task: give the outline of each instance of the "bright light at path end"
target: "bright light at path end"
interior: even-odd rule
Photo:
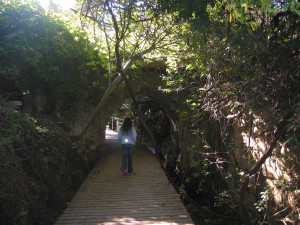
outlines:
[[[56,4],[64,9],[68,9],[74,6],[76,2],[75,0],[53,0],[51,1],[55,4]],[[49,3],[51,0],[39,0],[40,3],[43,8],[47,9],[49,7]]]

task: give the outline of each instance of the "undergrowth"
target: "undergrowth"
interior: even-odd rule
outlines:
[[[85,177],[89,170],[88,166],[83,157],[76,148],[72,148],[71,141],[67,135],[57,124],[47,117],[43,116],[37,116],[34,118],[20,111],[1,99],[0,102],[0,175],[0,224],[7,225],[30,224],[34,225],[53,224],[59,215],[66,206]]]

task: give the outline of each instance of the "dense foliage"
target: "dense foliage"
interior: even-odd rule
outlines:
[[[237,211],[244,224],[256,223],[261,224],[267,221],[273,224],[279,221],[297,223],[299,200],[297,196],[299,185],[299,172],[297,150],[299,139],[299,129],[300,69],[299,64],[300,34],[299,1],[191,1],[183,0],[163,1],[159,3],[165,11],[174,17],[177,23],[185,22],[182,26],[182,33],[176,33],[184,40],[178,48],[173,48],[172,54],[167,55],[168,74],[163,76],[170,88],[168,91],[181,92],[185,96],[184,101],[177,105],[178,116],[200,139],[186,149],[181,149],[182,154],[185,150],[194,156],[186,172],[182,170],[182,193],[188,194],[202,203],[210,195],[209,204],[214,205],[213,210],[221,210],[223,214],[231,215]],[[237,126],[248,134],[249,144],[251,139],[263,139],[267,144],[261,158],[254,157],[255,147],[237,145],[232,138]],[[253,176],[268,176],[263,178],[282,191],[282,198],[294,198],[289,204],[285,201],[280,207],[286,211],[281,214],[271,210],[276,193],[275,188],[269,187],[262,181],[258,184],[253,180]],[[271,162],[284,163],[287,167],[281,168],[288,178],[264,175],[262,167],[269,156]],[[251,194],[246,191],[246,187],[255,189],[254,200],[250,200]],[[243,155],[245,163],[236,159],[236,151]],[[165,156],[165,160],[169,159],[173,149],[169,146],[168,155]],[[289,148],[288,153],[278,153],[281,148]],[[293,194],[288,197],[286,190]],[[222,206],[231,211],[227,212]],[[179,156],[173,160],[180,160]],[[229,169],[233,166],[236,170]],[[159,130],[165,133],[164,129]]]
[[[87,41],[84,34],[80,33],[80,29],[74,27],[72,33],[64,22],[45,14],[44,10],[36,4],[32,3],[22,4],[18,1],[11,1],[10,4],[1,3],[0,25],[1,29],[0,56],[1,95],[11,100],[20,100],[27,99],[27,104],[32,106],[31,111],[35,112],[60,113],[71,114],[76,107],[75,103],[80,99],[84,97],[88,98],[99,99],[100,89],[103,78],[101,62],[99,55]],[[42,103],[36,103],[36,96],[44,99]]]
[[[1,29],[0,48],[0,153],[0,165],[1,169],[0,184],[0,224],[53,224],[72,197],[89,170],[88,160],[73,144],[65,130],[58,126],[62,124],[64,128],[71,128],[67,124],[76,114],[78,102],[92,103],[98,100],[102,92],[101,86],[105,80],[102,64],[101,56],[86,39],[86,35],[77,27],[68,28],[67,23],[46,13],[38,4],[27,1],[1,1],[0,6],[0,25]],[[22,101],[22,106],[14,109],[8,101]],[[53,120],[64,122],[57,123]],[[21,112],[26,111],[29,115]]]
[[[299,59],[300,35],[299,2],[295,1],[204,1],[196,7],[192,7],[192,1],[176,0],[174,1],[160,1],[166,6],[167,12],[178,12],[177,17],[178,21],[187,21],[193,34],[188,41],[184,57],[176,58],[177,67],[171,67],[171,76],[166,77],[168,84],[175,90],[181,90],[190,95],[186,100],[186,109],[182,113],[190,127],[198,132],[199,136],[203,138],[205,146],[193,146],[192,151],[198,149],[198,153],[212,156],[209,160],[220,172],[220,182],[226,180],[228,170],[223,166],[235,165],[241,186],[238,192],[228,186],[231,197],[226,193],[228,203],[238,195],[239,214],[244,224],[261,223],[265,220],[276,221],[268,212],[273,198],[257,194],[256,212],[247,205],[245,197],[245,187],[256,184],[249,184],[250,177],[261,173],[261,166],[271,155],[277,141],[290,147],[289,160],[284,160],[287,165],[297,165],[297,147],[299,138],[299,111],[300,88]],[[233,152],[241,147],[233,144],[231,137],[234,125],[238,124],[249,131],[249,140],[255,135],[253,129],[259,129],[260,137],[270,143],[270,147],[265,151],[265,156],[254,160],[251,156],[251,148],[245,148],[244,157],[249,157],[249,165],[254,166],[246,169],[242,163],[235,161]],[[203,121],[207,119],[207,112],[212,120],[218,121],[220,133],[213,141],[209,135],[210,131],[205,129]],[[287,169],[289,176],[294,177],[285,188],[293,192],[299,188],[299,167],[295,166],[292,172]],[[297,221],[297,207],[299,198],[293,202],[286,214],[282,215],[283,220]],[[198,168],[199,180],[204,179],[201,175],[202,160],[206,158],[200,158]],[[262,193],[268,192],[268,188],[256,189]],[[277,160],[288,156],[276,154]],[[264,201],[264,208],[259,206]],[[275,177],[273,183],[278,183]],[[224,196],[222,190],[219,194]]]
[[[1,126],[0,137],[0,176],[0,224],[6,225],[21,224],[53,224],[57,217],[62,211],[70,200],[86,175],[88,171],[88,166],[76,148],[72,148],[71,141],[66,133],[48,118],[44,116],[37,119],[32,118],[26,114],[21,113],[7,102],[1,99],[0,102],[0,122]]]

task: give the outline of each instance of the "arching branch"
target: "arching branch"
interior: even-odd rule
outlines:
[[[113,91],[122,81],[123,76],[121,75],[124,74],[125,74],[127,70],[133,62],[149,52],[151,52],[155,47],[155,45],[152,45],[151,47],[139,53],[134,55],[124,64],[122,69],[121,70],[118,75],[112,83],[107,89],[101,100],[98,104],[95,109],[90,116],[84,126],[80,133],[78,135],[74,135],[77,136],[79,138],[83,137],[83,136],[91,125],[95,119],[96,117],[102,109],[105,104]]]

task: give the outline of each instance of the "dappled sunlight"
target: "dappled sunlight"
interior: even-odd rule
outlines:
[[[293,181],[292,174],[292,168],[285,167],[287,160],[283,157],[278,157],[279,156],[287,156],[290,152],[290,149],[282,145],[282,146],[274,149],[274,153],[277,157],[272,156],[267,158],[265,162],[262,167],[263,174],[266,178],[266,182],[269,186],[268,190],[272,193],[274,201],[277,205],[283,204],[285,200],[284,198],[287,198],[287,201],[291,208],[296,209],[297,207],[297,196],[299,196],[300,190],[291,191],[287,192],[288,184]],[[251,148],[251,153],[253,157],[256,161],[260,159],[265,153],[269,147],[266,141],[261,138],[253,136],[250,136],[246,133],[242,133],[243,141],[246,147]]]
[[[167,221],[159,221],[159,218],[155,217],[150,217],[149,219],[143,220],[137,220],[136,218],[128,217],[124,217],[122,218],[112,218],[112,221],[114,222],[105,222],[100,224],[103,225],[125,225],[123,224],[130,225],[169,225],[188,225],[192,223],[182,223]],[[178,217],[186,218],[186,215],[179,215]],[[99,223],[96,225],[100,225]]]

